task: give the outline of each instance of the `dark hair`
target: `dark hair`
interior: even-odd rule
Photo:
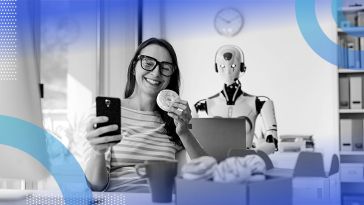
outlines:
[[[133,93],[135,88],[136,78],[135,80],[134,70],[137,62],[137,58],[142,50],[149,45],[154,44],[158,45],[168,50],[172,60],[172,62],[175,66],[175,70],[171,76],[169,84],[166,88],[174,91],[179,94],[180,78],[179,70],[178,66],[177,57],[175,52],[171,44],[164,39],[150,38],[140,44],[135,53],[129,65],[128,70],[127,77],[128,75],[124,96],[126,98],[130,97]],[[157,105],[157,111],[160,115],[162,119],[165,123],[166,134],[170,136],[170,140],[178,145],[183,146],[181,141],[175,130],[176,129],[173,118],[169,117],[166,112],[161,109]]]

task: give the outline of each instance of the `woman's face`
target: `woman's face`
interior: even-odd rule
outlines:
[[[150,71],[143,69],[152,64],[148,61],[149,57],[153,58],[159,62],[165,64],[161,62],[172,63],[172,59],[167,49],[156,44],[152,44],[147,46],[140,52],[140,56],[146,56],[147,59],[143,61],[140,57],[135,66],[136,89],[140,92],[142,92],[152,96],[156,96],[159,92],[167,87],[170,81],[170,77],[161,74],[160,69],[162,69],[158,63],[154,69]]]

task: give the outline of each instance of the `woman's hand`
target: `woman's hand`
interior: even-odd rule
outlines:
[[[188,126],[190,121],[192,117],[191,115],[191,111],[187,101],[181,100],[180,99],[175,101],[171,107],[168,112],[168,115],[174,119],[174,122],[176,126],[176,132],[177,134],[180,138],[184,147],[185,147],[187,151],[189,156],[193,159],[202,156],[206,156],[207,154],[202,148],[201,146],[193,135],[189,130]]]
[[[115,125],[110,125],[98,128],[94,128],[97,123],[103,123],[108,121],[108,117],[104,116],[98,116],[100,117],[95,117],[91,118],[87,125],[86,132],[87,130],[86,138],[89,142],[92,148],[99,154],[104,154],[108,148],[118,143],[114,141],[120,141],[122,137],[121,136],[121,135],[108,136],[104,136],[100,137],[100,135],[101,135],[108,132],[117,130],[119,126]]]
[[[173,103],[173,104],[169,111],[168,110],[168,115],[174,119],[174,122],[176,126],[176,133],[179,135],[186,133],[188,130],[188,125],[192,117],[190,108],[188,102],[184,100],[178,99]]]

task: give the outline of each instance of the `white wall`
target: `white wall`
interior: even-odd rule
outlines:
[[[237,44],[244,50],[247,68],[246,75],[241,78],[244,90],[252,94],[269,96],[275,104],[279,135],[284,134],[313,134],[318,151],[324,152],[325,156],[326,168],[332,153],[338,153],[338,119],[336,66],[328,63],[319,57],[304,40],[297,25],[294,10],[294,1],[285,1],[284,8],[276,7],[268,5],[270,10],[265,10],[264,5],[256,4],[256,10],[252,3],[248,6],[235,3],[218,4],[210,5],[205,9],[196,5],[187,6],[176,10],[176,4],[169,0],[165,6],[165,36],[175,47],[179,60],[182,76],[182,97],[188,100],[191,107],[197,100],[213,95],[221,90],[222,84],[214,70],[214,55],[218,47],[224,44]],[[241,33],[232,38],[219,36],[213,26],[214,15],[222,8],[231,6],[242,10],[246,23]],[[335,39],[335,25],[330,17],[322,18],[330,14],[330,7],[320,9],[320,24],[330,36],[330,38]],[[259,14],[260,7],[263,14]]]

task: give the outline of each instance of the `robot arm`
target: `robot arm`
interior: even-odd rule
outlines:
[[[206,99],[203,99],[199,101],[194,104],[195,109],[192,113],[194,118],[195,117],[206,117],[208,116],[207,105]]]
[[[265,139],[267,143],[274,144],[275,150],[279,150],[278,149],[277,126],[273,102],[268,98],[264,97],[258,97],[257,100],[257,108],[260,108],[259,112],[262,118],[263,125],[264,127],[264,131],[263,129]],[[269,146],[268,145],[261,144],[261,146],[265,146],[263,147]],[[260,146],[258,144],[257,148],[259,149]]]

